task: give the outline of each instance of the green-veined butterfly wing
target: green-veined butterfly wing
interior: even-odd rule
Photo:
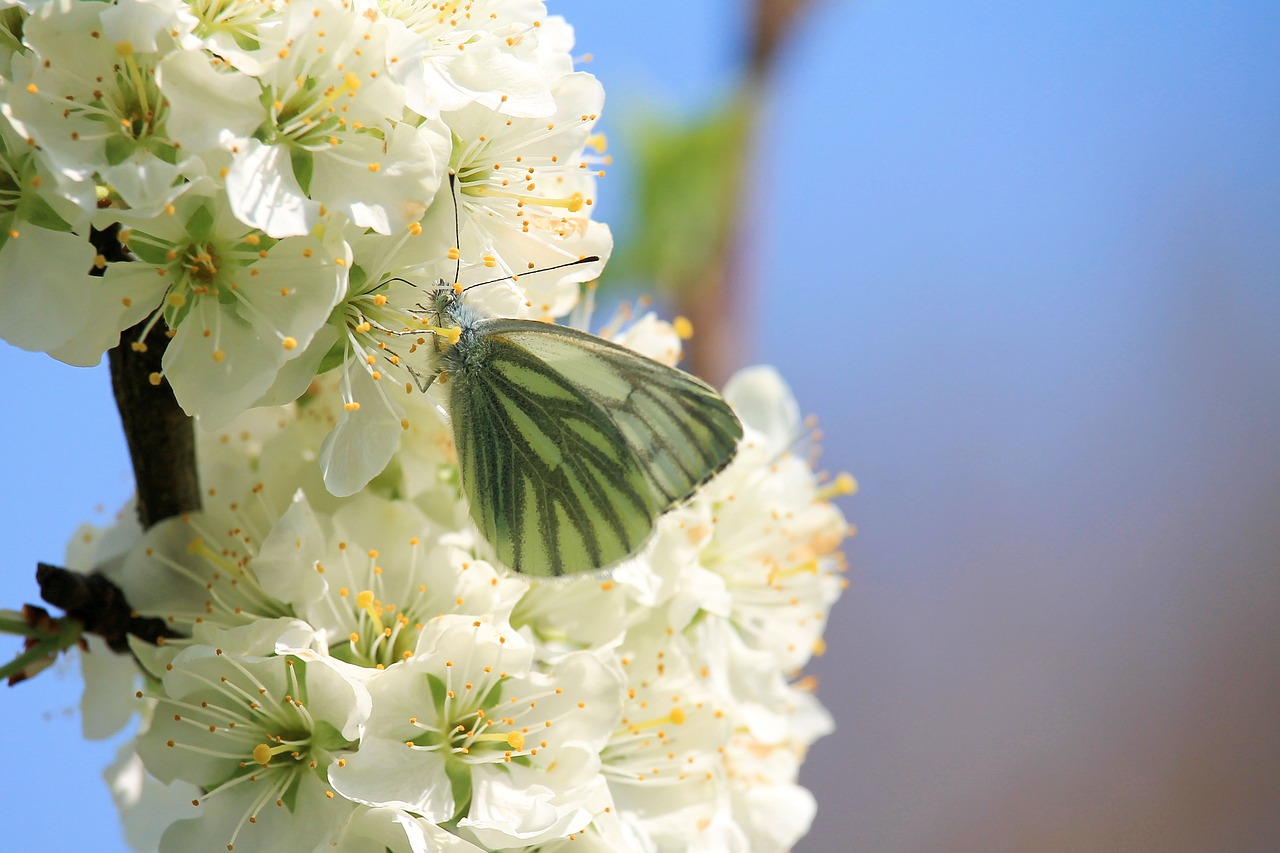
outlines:
[[[650,534],[657,516],[684,500],[731,460],[743,431],[739,421],[722,397],[700,380],[597,337],[573,329],[526,320],[483,319],[469,325],[473,335],[450,377],[449,399],[463,484],[475,523],[504,563],[528,575],[552,576],[596,569],[619,561],[639,548]]]

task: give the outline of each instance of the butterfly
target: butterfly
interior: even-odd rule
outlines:
[[[703,381],[602,338],[565,326],[531,320],[485,317],[463,303],[461,286],[439,281],[421,307],[434,335],[437,356],[433,375],[425,376],[424,390],[435,381],[444,386],[463,488],[473,521],[502,563],[528,576],[555,577],[604,568],[636,552],[650,535],[659,516],[685,501],[732,460],[743,433],[741,422],[725,400]]]

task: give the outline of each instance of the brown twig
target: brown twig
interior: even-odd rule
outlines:
[[[80,621],[85,632],[99,635],[116,652],[128,652],[127,635],[132,634],[143,640],[155,644],[161,637],[177,637],[165,625],[162,619],[140,617],[130,606],[122,591],[104,576],[97,572],[87,575],[39,562],[36,575],[42,598],[47,602],[66,611],[67,617]]]

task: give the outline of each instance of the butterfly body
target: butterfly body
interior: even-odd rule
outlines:
[[[683,502],[732,459],[742,434],[740,421],[716,391],[696,378],[606,340],[568,327],[528,320],[483,317],[462,303],[459,292],[443,282],[432,294],[426,317],[438,328],[455,329],[456,340],[437,334],[438,371],[431,379],[445,383],[462,484],[474,521],[504,564],[533,576],[557,576],[606,567],[635,552],[650,535],[658,515]]]

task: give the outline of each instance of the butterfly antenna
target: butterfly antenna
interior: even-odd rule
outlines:
[[[456,172],[450,168],[449,175],[450,191],[453,204],[455,239],[455,247],[458,254],[455,260],[455,274],[453,280],[456,286],[460,276],[461,251],[460,242],[460,219]]]
[[[557,270],[582,264],[597,262],[601,260],[599,256],[594,255],[581,258],[576,260],[542,268],[530,270],[524,273],[512,274],[497,278],[471,284],[464,288],[462,292],[484,285],[506,281],[514,281],[523,275],[527,275]]]

